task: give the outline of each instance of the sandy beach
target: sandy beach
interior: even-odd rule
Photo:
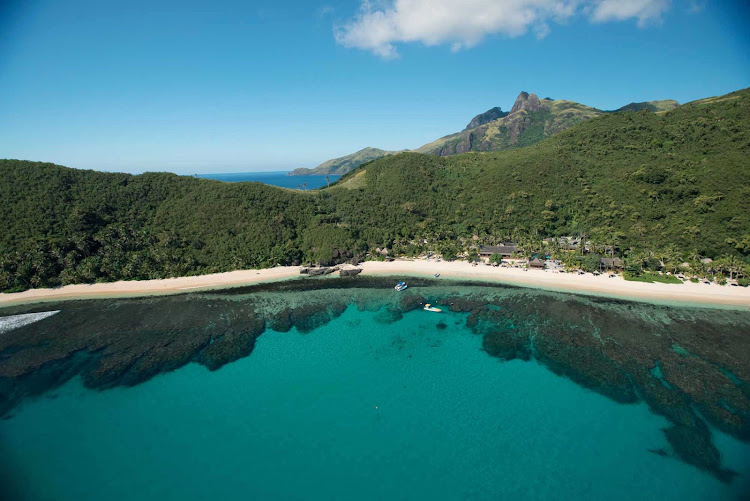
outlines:
[[[696,305],[728,307],[750,309],[750,288],[698,283],[668,284],[625,281],[622,277],[610,278],[605,275],[595,276],[591,274],[581,275],[548,271],[493,267],[482,265],[474,266],[464,261],[444,262],[417,260],[398,260],[391,262],[381,262],[369,261],[361,264],[362,275],[392,276],[405,279],[410,276],[431,277],[438,272],[441,278],[456,279],[483,282],[493,282],[552,290],[669,304],[683,303]],[[241,270],[218,274],[143,281],[123,281],[108,283],[70,285],[58,288],[30,290],[18,293],[0,294],[0,306],[59,300],[172,294],[240,286],[291,279],[307,279],[299,273],[300,267],[276,267],[262,270]]]
[[[418,276],[431,277],[436,273],[440,273],[440,278],[446,278],[494,282],[552,290],[661,303],[686,303],[711,306],[726,306],[750,309],[750,288],[686,282],[682,284],[669,284],[626,281],[620,276],[613,278],[604,275],[561,273],[549,271],[493,267],[484,265],[472,266],[471,263],[460,261],[448,262],[404,261],[398,260],[390,263],[380,262],[363,262],[363,274]]]

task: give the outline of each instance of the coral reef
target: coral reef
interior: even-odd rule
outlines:
[[[43,393],[80,374],[86,387],[100,389],[138,384],[157,375],[196,361],[213,371],[252,352],[257,338],[268,328],[275,331],[308,333],[341,315],[352,303],[361,311],[373,311],[376,321],[389,325],[429,301],[461,314],[466,326],[482,339],[483,350],[502,360],[536,360],[558,374],[614,400],[625,404],[642,401],[671,424],[663,431],[672,451],[654,447],[654,454],[674,456],[727,482],[735,475],[722,466],[720,454],[712,442],[709,424],[742,440],[750,441],[750,312],[671,307],[507,287],[412,279],[408,291],[393,293],[391,278],[356,277],[343,279],[319,278],[165,297],[79,301],[0,309],[0,316],[60,309],[58,314],[9,331],[0,336],[0,416],[6,416],[25,397]],[[448,328],[443,318],[434,327],[438,329]]]

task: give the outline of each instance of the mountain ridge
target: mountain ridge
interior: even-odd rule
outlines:
[[[610,113],[645,110],[658,113],[672,110],[680,105],[677,101],[669,100],[634,102],[610,112],[567,100],[540,99],[537,94],[521,91],[509,112],[505,112],[499,107],[494,107],[475,116],[462,131],[446,135],[411,151],[442,156],[446,156],[475,151],[481,152],[498,151],[531,145],[586,120]],[[355,153],[327,161],[312,169],[299,168],[292,171],[290,175],[329,174],[345,174],[355,169],[361,164],[400,152],[383,150],[376,148],[366,148]]]
[[[540,99],[536,94],[522,91],[515,100],[510,112],[501,117],[471,129],[466,129],[458,133],[449,135],[417,148],[416,152],[446,156],[474,151],[482,152],[499,151],[532,144],[583,121],[604,114],[600,110],[571,101],[563,100]]]

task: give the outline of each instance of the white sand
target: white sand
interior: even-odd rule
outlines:
[[[560,273],[549,271],[494,267],[483,265],[473,266],[469,263],[461,261],[447,262],[397,260],[393,262],[363,262],[364,274],[416,276],[432,277],[435,273],[439,273],[441,278],[449,278],[493,282],[559,291],[579,293],[660,303],[688,303],[710,306],[726,306],[750,309],[750,288],[687,282],[679,284],[650,283],[627,281],[620,276],[611,279],[606,275]]]
[[[107,283],[69,285],[57,288],[45,289],[33,289],[18,293],[0,294],[0,305],[20,304],[41,301],[114,297],[133,297],[137,296],[171,294],[191,291],[229,287],[276,281],[299,277],[299,267],[276,267],[262,270],[241,270],[230,272],[196,276],[140,281],[122,281]]]
[[[397,260],[393,262],[362,262],[363,275],[392,275],[399,279],[411,276],[431,277],[436,273],[440,273],[441,277],[477,281],[494,282],[552,290],[580,293],[662,303],[687,303],[709,306],[725,306],[746,309],[750,309],[750,288],[690,283],[676,284],[647,283],[626,281],[620,277],[610,278],[606,276],[580,275],[537,270],[524,271],[520,269],[493,267],[483,265],[473,266],[465,261],[441,262],[418,260]],[[70,285],[53,289],[35,289],[18,293],[0,294],[0,305],[6,305],[66,299],[121,297],[168,294],[255,284],[305,277],[299,274],[299,267],[277,267],[263,270],[245,270],[209,275],[145,281],[125,281],[84,285]]]

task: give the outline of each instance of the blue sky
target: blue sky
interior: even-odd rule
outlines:
[[[473,116],[497,105],[508,111],[521,90],[611,110],[633,101],[671,98],[684,102],[750,86],[750,19],[746,2],[643,0],[428,0],[257,2],[165,2],[37,1],[2,2],[0,20],[0,157],[52,162],[78,168],[132,172],[151,170],[196,173],[291,169],[305,167],[370,146],[392,149],[413,148],[464,127]]]

